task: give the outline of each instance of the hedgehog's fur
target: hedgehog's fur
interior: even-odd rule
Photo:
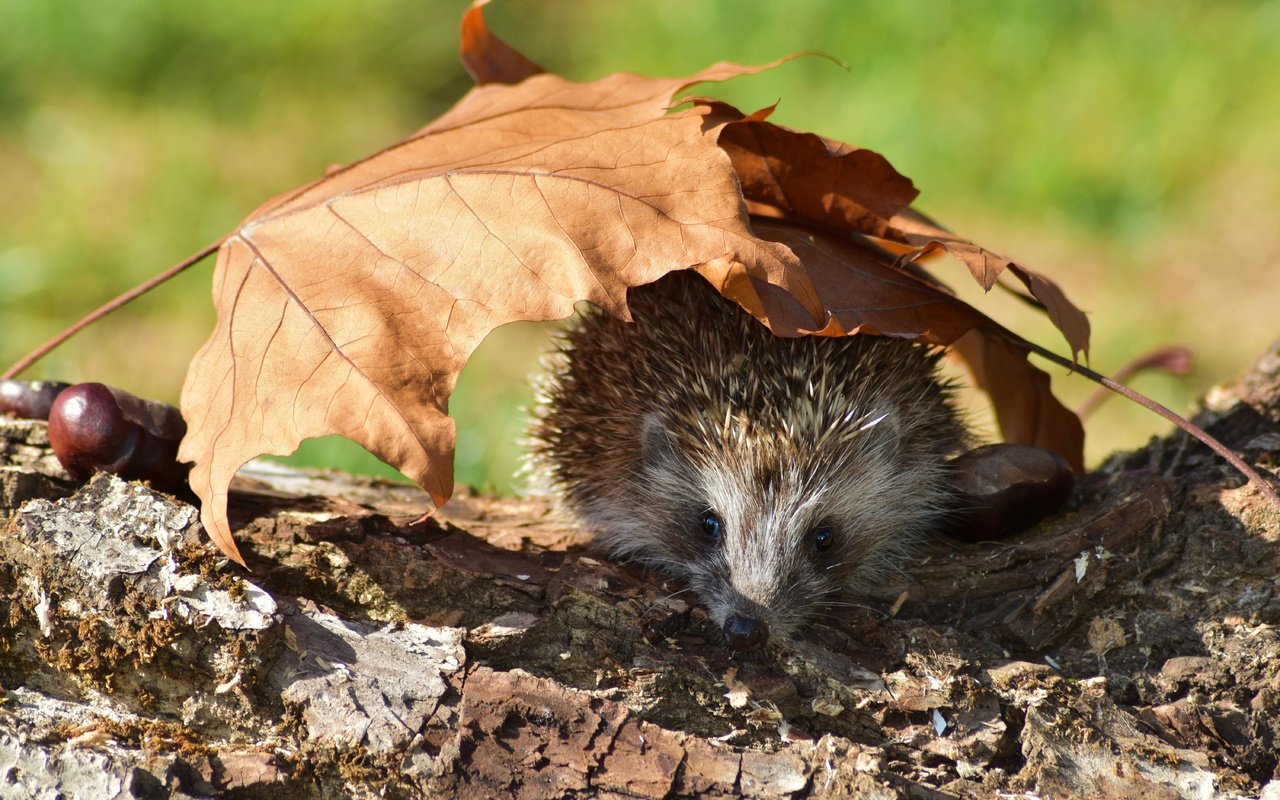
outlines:
[[[632,324],[592,309],[566,330],[546,380],[534,426],[534,463],[577,516],[615,556],[652,565],[685,580],[699,594],[717,625],[737,614],[766,622],[765,631],[786,635],[823,610],[833,594],[881,579],[939,520],[949,506],[945,461],[960,450],[966,435],[936,374],[938,352],[901,340],[875,336],[780,338],[721,296],[700,276],[682,271],[629,293]],[[710,510],[723,521],[718,542],[708,535],[704,516]],[[814,531],[825,528],[835,534],[827,550],[816,549]]]

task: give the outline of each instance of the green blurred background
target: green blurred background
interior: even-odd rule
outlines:
[[[580,80],[619,70],[682,75],[719,59],[759,63],[796,50],[822,50],[848,65],[847,72],[824,59],[800,59],[769,73],[701,89],[751,109],[781,100],[774,120],[880,151],[922,189],[918,206],[960,232],[1056,278],[1094,321],[1093,367],[1108,372],[1145,350],[1177,341],[1194,347],[1198,366],[1188,379],[1146,375],[1135,386],[1178,410],[1187,411],[1207,388],[1242,371],[1280,330],[1280,2],[927,2],[615,0],[502,0],[489,8],[490,26],[545,67]],[[470,84],[455,56],[457,23],[466,3],[452,0],[229,0],[212,4],[133,0],[10,0],[0,3],[0,358],[6,365],[91,308],[224,234],[263,200],[401,138],[447,108]],[[104,381],[175,404],[188,360],[212,328],[209,262],[69,342],[27,376]],[[508,491],[517,462],[527,380],[546,341],[542,330],[503,330],[487,341],[465,373],[452,405],[459,427],[459,482]],[[1167,428],[1153,416],[1117,399],[1089,419],[1091,462]],[[303,463],[367,470],[378,466],[371,456],[341,441],[320,440],[294,457]],[[982,306],[1024,334],[1060,351],[1066,349],[1051,328],[1013,303],[992,296]],[[1080,378],[1058,375],[1054,384],[1072,406],[1092,390]],[[938,271],[960,285],[962,268],[940,261]]]

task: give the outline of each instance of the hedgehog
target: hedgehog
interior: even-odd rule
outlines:
[[[630,324],[591,307],[562,332],[543,379],[531,431],[533,465],[567,510],[617,559],[656,568],[695,590],[729,646],[738,651],[760,650],[772,637],[790,637],[826,610],[836,597],[882,581],[945,516],[951,506],[947,463],[970,439],[955,409],[949,384],[938,375],[939,349],[881,336],[779,338],[699,276],[682,270],[629,292]]]

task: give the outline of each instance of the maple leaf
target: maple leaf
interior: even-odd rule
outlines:
[[[306,438],[337,434],[352,439],[423,486],[438,505],[450,496],[454,434],[447,403],[461,368],[486,334],[508,321],[564,318],[584,299],[625,320],[627,290],[678,269],[695,269],[780,335],[875,333],[946,345],[974,330],[993,330],[994,323],[932,282],[912,264],[938,242],[960,255],[962,240],[947,237],[910,214],[915,189],[878,154],[772,125],[767,110],[749,116],[710,100],[673,112],[676,97],[693,85],[769,69],[722,63],[690,76],[657,80],[619,73],[586,83],[548,74],[487,31],[481,1],[463,19],[462,59],[479,84],[448,112],[403,141],[263,205],[221,244],[213,279],[218,325],[192,362],[180,401],[189,426],[178,457],[194,463],[190,486],[201,499],[203,524],[216,545],[242,564],[226,519],[227,486],[241,465],[262,454],[289,454]],[[999,368],[980,372],[1007,390],[997,407],[1012,436],[1039,440],[1070,412],[1037,390],[1029,403],[1015,398],[1037,379],[1008,365],[1018,359],[1003,350]],[[1056,446],[1078,465],[1080,444],[1057,437]],[[890,253],[863,236],[902,246],[902,254]],[[1033,281],[1037,298],[1048,291]]]
[[[182,393],[182,410],[190,425],[178,457],[194,463],[190,485],[201,499],[204,527],[222,550],[240,561],[225,518],[227,487],[238,468],[259,454],[289,454],[306,438],[336,434],[352,439],[423,486],[439,505],[450,495],[454,427],[447,415],[448,399],[462,366],[487,333],[508,321],[565,318],[582,299],[625,317],[625,289],[652,281],[672,270],[732,256],[763,267],[773,280],[804,296],[806,287],[780,274],[794,255],[753,237],[728,156],[704,140],[698,115],[664,113],[674,93],[691,83],[755,71],[721,64],[689,78],[661,80],[618,75],[578,84],[544,73],[513,86],[490,84],[476,88],[442,118],[413,137],[262,207],[220,247],[213,281],[218,325],[192,362]],[[821,314],[816,298],[810,300],[812,316]]]

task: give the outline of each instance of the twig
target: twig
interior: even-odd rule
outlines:
[[[83,329],[99,319],[132,301],[202,260],[217,250],[227,238],[224,236],[206,246],[196,253],[179,263],[109,301],[59,333],[38,347],[11,366],[1,375],[0,379],[11,379],[20,374],[41,358]]]
[[[1135,375],[1151,369],[1156,369],[1176,375],[1185,375],[1190,372],[1192,361],[1192,351],[1188,348],[1176,345],[1158,349],[1139,356],[1120,367],[1111,379],[1118,383],[1126,383]],[[1077,416],[1084,418],[1093,412],[1104,400],[1113,395],[1105,388],[1099,388],[1076,409]]]
[[[1161,404],[1105,376],[1005,330],[992,328],[998,335],[1070,371],[1074,371],[1162,417],[1207,446],[1242,474],[1280,511],[1280,494],[1253,469],[1230,449],[1200,428]]]

